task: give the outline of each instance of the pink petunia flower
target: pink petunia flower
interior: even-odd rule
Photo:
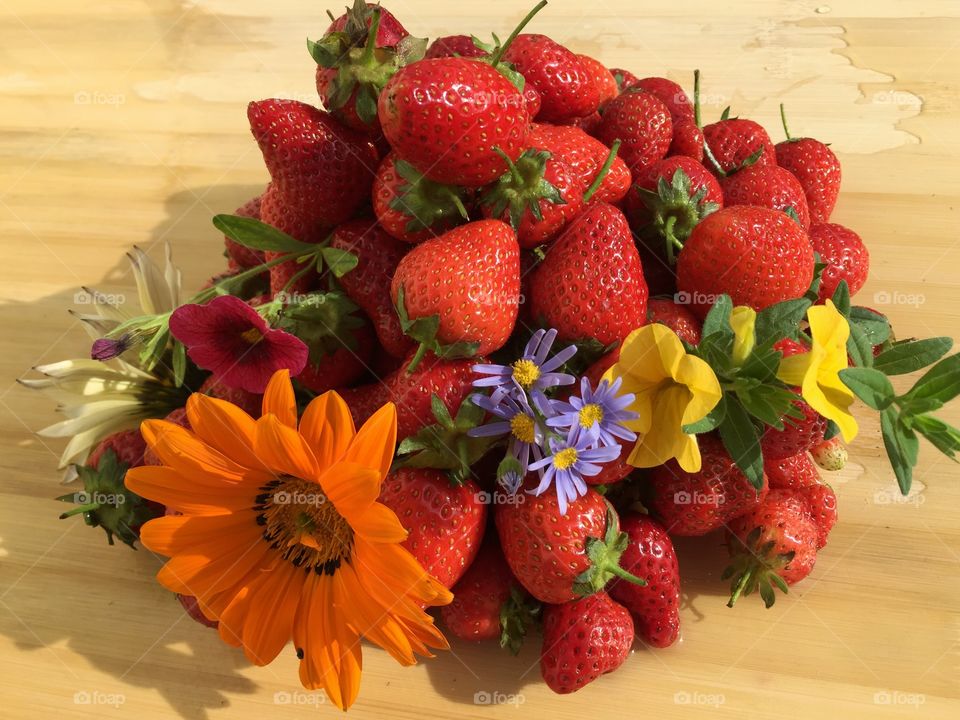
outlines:
[[[218,296],[205,305],[188,304],[177,308],[171,316],[169,325],[172,335],[186,346],[189,358],[199,367],[211,371],[218,381],[229,387],[239,388],[252,393],[263,393],[270,379],[277,370],[288,369],[292,377],[300,373],[307,363],[308,349],[304,342],[295,336],[282,330],[271,329],[257,311],[236,296]]]

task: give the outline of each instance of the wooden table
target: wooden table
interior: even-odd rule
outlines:
[[[54,420],[53,407],[12,382],[33,364],[82,355],[88,345],[80,326],[66,314],[82,284],[129,294],[133,285],[121,256],[134,243],[150,249],[170,240],[189,288],[220,269],[221,240],[208,221],[260,191],[266,176],[246,125],[244,104],[255,97],[284,96],[314,101],[313,66],[302,42],[326,27],[321,4],[299,0],[92,0],[0,0],[0,218],[2,318],[0,574],[0,715],[9,718],[83,717],[288,718],[316,710],[323,696],[300,691],[292,650],[268,668],[253,668],[209,631],[185,619],[174,599],[155,583],[156,557],[107,544],[78,520],[58,522],[58,444],[37,439],[32,432]],[[499,717],[957,717],[960,693],[960,476],[955,465],[925,447],[913,497],[899,502],[881,453],[876,422],[866,421],[847,470],[835,477],[842,517],[810,578],[766,612],[753,597],[732,611],[724,607],[720,539],[680,543],[686,595],[683,642],[666,651],[637,650],[625,668],[572,697],[553,696],[539,680],[535,641],[515,661],[492,648],[456,644],[450,654],[404,671],[381,652],[369,650],[356,717],[434,718]],[[553,1],[533,27],[613,65],[689,83],[694,67],[704,69],[706,117],[714,119],[724,105],[764,122],[778,139],[777,103],[789,104],[794,134],[814,134],[831,142],[844,161],[844,188],[835,219],[860,231],[871,249],[873,272],[862,301],[889,313],[902,335],[958,335],[960,139],[956,112],[960,7],[954,0],[836,0],[639,3],[629,0]],[[530,3],[502,0],[468,3],[395,0],[388,4],[416,35],[508,32]]]

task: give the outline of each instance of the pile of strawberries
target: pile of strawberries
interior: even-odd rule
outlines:
[[[857,234],[829,221],[840,189],[841,165],[826,144],[806,137],[774,142],[763,126],[731,116],[703,125],[698,102],[673,81],[609,68],[540,34],[515,33],[488,45],[464,34],[425,42],[411,36],[387,8],[359,2],[310,45],[322,109],[281,98],[250,103],[249,120],[271,178],[265,192],[236,212],[322,250],[328,268],[284,258],[285,248],[232,233],[226,243],[230,276],[268,263],[271,282],[245,291],[251,306],[282,299],[292,316],[320,291],[325,300],[314,312],[308,365],[294,380],[305,397],[336,388],[360,424],[386,401],[397,405],[400,461],[383,485],[382,498],[411,533],[405,547],[456,596],[439,614],[449,634],[469,640],[498,640],[514,650],[536,624],[542,624],[542,674],[555,692],[570,693],[623,664],[636,638],[651,647],[668,647],[680,637],[681,574],[670,537],[725,532],[731,549],[732,598],[756,590],[769,605],[774,592],[807,576],[836,519],[836,496],[817,471],[842,467],[845,452],[837,439],[824,440],[827,422],[802,401],[796,421],[762,435],[766,479],[758,492],[714,435],[700,435],[702,469],[690,474],[673,462],[641,473],[626,463],[627,446],[562,513],[555,492],[507,494],[497,483],[497,461],[467,431],[484,418],[471,401],[478,363],[515,358],[536,328],[555,328],[557,340],[578,346],[579,374],[596,382],[617,358],[617,345],[634,329],[656,321],[671,327],[690,347],[700,343],[703,319],[720,295],[758,310],[807,294],[820,270],[819,298],[831,298],[842,281],[855,294],[867,279],[869,255]],[[250,393],[208,389],[242,403]],[[785,356],[804,348],[786,340],[778,348]],[[142,463],[142,440],[125,463]]]

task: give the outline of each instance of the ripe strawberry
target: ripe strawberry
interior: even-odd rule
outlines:
[[[813,250],[805,232],[790,217],[779,211],[749,206],[739,206],[723,209],[708,216],[695,227],[679,256],[677,286],[681,291],[689,293],[694,301],[691,309],[702,318],[712,304],[711,299],[725,293],[730,295],[735,305],[747,305],[758,311],[778,302],[803,296],[812,283],[814,264]]]
[[[781,113],[787,140],[776,145],[775,149],[777,164],[789,171],[797,178],[805,193],[809,208],[812,222],[816,224],[829,222],[840,191],[842,175],[841,165],[837,157],[826,144],[811,138],[792,138],[786,123],[785,111],[781,104]]]
[[[770,208],[794,214],[802,227],[806,230],[810,230],[810,217],[806,199],[802,188],[796,178],[788,171],[775,165],[752,166],[721,179],[725,206],[746,205]]]
[[[651,508],[671,535],[684,536],[700,536],[719,528],[732,519],[756,507],[767,493],[768,488],[766,480],[759,491],[751,485],[717,438],[710,434],[698,437],[702,459],[701,471],[694,473],[686,472],[673,460],[652,470],[650,476],[652,489]]]
[[[681,88],[679,96],[681,100],[679,107],[672,110],[673,130],[673,136],[670,148],[668,152],[668,156],[687,156],[701,163],[704,158],[704,134],[702,129],[700,99],[700,73],[697,69],[694,73],[694,100],[692,106],[682,102],[682,98],[686,97]]]
[[[830,471],[837,471],[844,468],[848,459],[848,452],[837,435],[828,440],[824,440],[814,445],[810,451],[814,461],[820,468]]]
[[[601,676],[619,668],[629,655],[634,637],[634,628],[628,611],[602,591],[593,595],[560,605],[549,605],[544,612],[543,642],[540,663],[541,673],[548,687],[556,693],[565,694],[577,691]]]
[[[666,106],[674,123],[683,120],[694,120],[694,106],[689,97],[680,85],[666,78],[658,77],[646,77],[638,80],[630,86],[634,89],[638,88],[653,95]]]
[[[532,273],[530,285],[531,310],[534,316],[542,318],[546,325],[557,329],[561,340],[575,341],[594,338],[604,345],[623,340],[630,332],[646,323],[648,291],[639,257],[626,219],[618,209],[608,204],[591,204],[572,222],[548,250],[545,258]]]
[[[660,323],[669,327],[683,340],[691,345],[698,345],[701,339],[702,323],[686,306],[678,304],[671,299],[651,298],[648,302],[648,323]]]
[[[520,286],[519,267],[519,247],[514,233],[507,224],[494,220],[482,220],[464,225],[418,245],[400,261],[392,281],[391,295],[406,333],[421,343],[421,351],[454,345],[459,354],[486,354],[502,347],[513,331],[518,311]]]
[[[547,151],[556,159],[566,164],[581,180],[585,189],[592,185],[610,153],[610,148],[578,127],[550,125],[535,123],[530,126],[528,141],[529,146]],[[614,160],[609,170],[591,199],[595,203],[605,203],[616,204],[626,196],[631,184],[631,173],[623,159],[618,156]]]
[[[773,584],[786,593],[787,587],[805,578],[811,572],[816,560],[818,530],[811,516],[808,504],[792,490],[770,490],[764,501],[748,512],[730,521],[732,565],[724,572],[724,578],[731,578],[731,597],[728,604],[731,608],[740,596],[758,590],[766,606],[770,607],[775,601]]]
[[[398,159],[394,153],[389,153],[380,164],[373,183],[373,210],[384,230],[397,239],[413,244],[436,236],[469,219],[465,205],[468,193],[462,188],[445,185],[428,180],[410,164]]]
[[[364,30],[370,28],[373,22],[373,10],[380,9],[380,21],[376,37],[377,47],[394,47],[409,34],[397,18],[385,8],[378,3],[366,3],[360,0],[354,2],[354,8],[348,10],[332,21],[325,34],[336,32],[343,32],[356,36],[363,36],[367,34]]]
[[[860,291],[868,278],[870,262],[868,249],[857,233],[841,225],[832,223],[814,224],[809,233],[811,243],[815,252],[819,254],[821,262],[828,264],[822,274],[818,297],[818,302],[823,303],[827,299],[832,297],[841,280],[846,280],[851,297]]]
[[[240,268],[250,268],[258,266],[264,262],[264,255],[262,251],[254,250],[238,243],[225,236],[226,254],[231,262],[236,264]],[[256,219],[260,220],[260,213],[262,194],[250,200],[233,213],[237,216]]]
[[[362,322],[358,326],[336,331],[327,341],[328,346],[312,355],[306,366],[296,377],[297,383],[318,394],[331,390],[344,388],[356,382],[366,374],[376,348],[375,334],[368,322]]]
[[[646,585],[640,586],[617,579],[612,582],[608,591],[612,598],[627,608],[633,618],[635,630],[644,643],[660,648],[668,647],[678,640],[680,629],[679,607],[681,591],[678,561],[673,545],[665,529],[658,523],[646,515],[638,513],[628,513],[621,518],[621,529],[628,534],[630,541],[621,558],[621,565],[628,571],[646,581]]]
[[[750,164],[765,165],[776,165],[775,148],[769,136],[762,126],[751,120],[736,118],[722,120],[703,127],[705,142],[718,166],[708,164],[711,170],[721,176],[735,172]]]
[[[573,52],[544,35],[534,34],[519,34],[507,49],[503,57],[539,92],[541,105],[537,119],[542,122],[561,123],[591,114],[598,109],[602,90],[600,84],[594,79],[591,69]]]
[[[396,513],[402,525],[408,530],[409,534],[403,545],[431,575],[447,588],[451,587],[463,576],[478,552],[486,524],[487,506],[483,501],[480,489],[471,479],[459,486],[453,485],[445,473],[433,469],[401,468],[387,475],[381,488],[380,501]]]
[[[581,596],[600,591],[612,577],[622,577],[630,581],[638,580],[620,567],[619,559],[627,543],[627,536],[619,531],[617,516],[610,505],[594,490],[588,489],[586,494],[569,503],[565,515],[560,514],[557,496],[552,490],[541,495],[524,494],[517,496],[517,502],[500,504],[495,507],[494,516],[503,553],[515,577],[534,598],[543,602],[555,604],[565,603]]]
[[[262,395],[249,392],[239,388],[226,387],[222,382],[218,382],[214,376],[209,376],[201,385],[197,392],[232,403],[254,418],[258,418],[261,414],[262,402]],[[185,422],[183,427],[189,427]]]
[[[598,111],[583,118],[579,118],[573,121],[570,125],[578,128],[592,137],[596,137],[602,120],[602,116]]]
[[[508,172],[486,190],[480,202],[484,217],[501,220],[515,229],[520,248],[531,249],[552,241],[568,222],[580,212],[586,187],[580,177],[572,172],[562,161],[553,158],[548,151],[526,150],[515,163],[510,162]]]
[[[458,56],[466,58],[474,58],[481,57],[487,54],[485,50],[477,46],[470,35],[450,35],[436,38],[429,46],[425,55],[426,59]]]
[[[351,253],[358,258],[357,266],[338,280],[344,291],[369,317],[381,345],[392,357],[403,358],[414,349],[414,343],[403,333],[395,310],[389,299],[391,281],[397,266],[407,251],[407,247],[389,235],[376,223],[368,220],[354,220],[339,226],[331,236],[330,246]]]
[[[599,89],[599,102],[601,107],[607,102],[621,93],[615,77],[601,62],[587,55],[581,54],[577,56],[590,76],[593,82]]]
[[[195,596],[187,595],[176,593],[176,597],[187,614],[193,620],[207,627],[216,629],[219,625],[218,621],[208,619],[200,609],[199,602]]]
[[[118,461],[130,467],[137,467],[145,464],[144,456],[146,451],[146,444],[138,430],[127,430],[113,433],[101,441],[88,456],[85,464],[90,468],[99,469],[100,459],[109,451],[113,452]]]
[[[528,601],[526,595],[513,576],[499,546],[495,533],[488,532],[472,564],[452,589],[454,596],[453,602],[441,608],[440,615],[449,633],[464,640],[478,641],[499,639],[501,646],[508,647],[515,654],[519,649],[530,623],[539,610],[537,605]]]
[[[822,483],[818,483],[794,491],[799,497],[805,501],[809,509],[811,517],[817,529],[817,539],[816,546],[818,550],[826,546],[829,534],[837,522],[837,498],[835,493],[829,485]]]
[[[611,68],[610,71],[614,78],[618,86],[620,93],[634,86],[640,79],[633,73],[627,70],[616,68]]]
[[[515,161],[523,150],[529,119],[525,98],[511,82],[486,62],[465,58],[435,58],[412,63],[400,69],[387,84],[380,96],[378,110],[384,133],[398,155],[430,179],[441,183],[470,187],[484,186],[500,177],[508,168],[498,149]]]
[[[673,126],[668,108],[656,96],[641,90],[634,88],[611,100],[605,108],[598,132],[598,139],[610,146],[617,140],[622,140],[620,155],[632,172],[666,156],[672,140]]]
[[[778,459],[764,458],[764,469],[771,489],[797,489],[812,486],[821,483],[821,478],[813,461],[809,454],[804,451],[795,455]]]
[[[349,406],[356,425],[360,426],[378,409],[387,402],[394,402],[397,408],[397,431],[398,441],[414,434],[426,426],[434,424],[435,420],[431,406],[432,395],[436,394],[454,416],[464,399],[473,391],[472,383],[475,378],[472,367],[480,359],[443,360],[429,354],[412,373],[401,367],[375,383],[341,391],[342,396]]]
[[[827,420],[818,413],[804,401],[799,399],[793,403],[801,415],[798,419],[786,416],[782,418],[784,425],[783,431],[772,427],[766,427],[760,441],[764,456],[774,460],[792,456],[807,451],[823,439],[827,426]]]

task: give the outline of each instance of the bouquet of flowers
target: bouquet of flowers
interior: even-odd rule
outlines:
[[[495,640],[511,651],[539,631],[542,677],[556,693],[573,692],[624,663],[635,638],[659,649],[678,640],[681,579],[671,537],[723,533],[729,547],[730,604],[754,592],[767,604],[810,574],[837,518],[836,496],[819,472],[841,469],[858,428],[853,403],[879,414],[884,445],[902,492],[909,491],[921,437],[952,458],[960,446],[960,433],[934,414],[960,392],[960,360],[949,338],[897,339],[883,314],[851,302],[868,277],[869,254],[858,234],[830,221],[841,183],[841,166],[827,144],[790,136],[776,144],[758,123],[724,114],[716,123],[701,122],[697,73],[692,99],[671,80],[611,69],[542,35],[522,32],[544,1],[503,42],[456,35],[428,42],[411,36],[387,9],[359,1],[309,45],[323,108],[280,98],[250,103],[248,117],[271,179],[262,195],[212,223],[225,235],[227,269],[186,298],[169,247],[162,268],[137,248],[130,254],[141,306],[134,315],[97,293],[84,320],[94,337],[89,357],[36,367],[42,377],[23,381],[55,398],[66,418],[42,433],[69,439],[61,464],[82,489],[62,497],[88,525],[169,558],[156,577],[190,613],[257,664],[268,664],[292,641],[305,687],[322,688],[341,709],[356,701],[361,675],[361,637],[382,647],[404,666],[448,647],[444,633],[467,640]],[[926,369],[910,389],[895,390],[891,378]]]

